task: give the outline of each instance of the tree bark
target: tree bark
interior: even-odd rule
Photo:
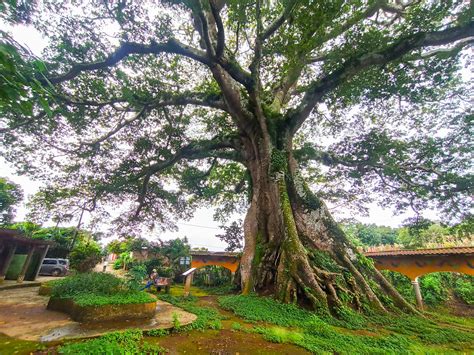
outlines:
[[[247,164],[252,180],[252,198],[244,223],[245,246],[241,260],[241,287],[244,294],[254,291],[263,295],[273,295],[282,302],[297,302],[319,311],[337,314],[341,307],[350,307],[356,310],[370,309],[386,313],[389,305],[411,312],[417,312],[415,308],[401,297],[397,292],[374,267],[372,263],[354,248],[332,217],[324,202],[311,192],[298,171],[296,162],[291,153],[291,139],[282,140],[281,135],[277,144],[269,149],[262,144],[263,139],[257,135],[257,139],[244,142]]]

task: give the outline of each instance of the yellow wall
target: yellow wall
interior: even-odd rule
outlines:
[[[191,264],[191,268],[199,268],[210,265],[221,266],[228,269],[233,273],[237,271],[239,264],[239,259],[236,257],[232,257],[214,256],[210,255],[204,256],[195,256],[193,255]]]
[[[474,255],[416,255],[394,256],[368,256],[375,260],[375,265],[378,270],[389,270],[399,272],[414,280],[418,277],[429,273],[446,271],[449,272],[456,272],[474,276]]]

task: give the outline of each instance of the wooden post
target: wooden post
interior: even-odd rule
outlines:
[[[231,272],[231,279],[230,284],[232,285],[234,282],[235,276],[235,272]]]
[[[22,283],[24,279],[26,273],[30,264],[33,254],[36,249],[36,247],[34,246],[29,246],[27,257],[24,263],[21,271],[19,275],[18,276],[17,281],[18,283]]]
[[[421,292],[418,280],[418,277],[416,277],[414,281],[413,279],[411,282],[413,286],[415,293],[416,298],[417,306],[420,310],[423,310],[423,304]]]
[[[37,278],[42,265],[43,260],[45,257],[49,249],[49,245],[45,245],[42,252],[41,252],[38,265],[36,271],[35,270],[35,275],[33,281]]]
[[[188,297],[190,293],[190,290],[192,282],[193,273],[191,273],[187,275],[185,280],[184,297]]]
[[[8,247],[7,245],[7,251],[6,256],[3,262],[4,263],[0,265],[0,283],[4,282],[5,277],[16,250],[16,245],[11,245]]]

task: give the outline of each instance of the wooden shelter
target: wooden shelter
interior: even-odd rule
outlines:
[[[0,284],[6,279],[16,279],[20,284],[23,280],[34,281],[38,274],[44,258],[53,242],[26,237],[21,231],[9,229],[4,229],[0,228]]]

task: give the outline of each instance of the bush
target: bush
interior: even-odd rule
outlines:
[[[107,295],[114,294],[120,291],[126,290],[123,280],[111,274],[92,272],[90,273],[83,273],[72,276],[69,276],[61,280],[57,280],[52,286],[52,291],[51,295],[54,297],[60,297],[65,298],[74,296],[83,293],[91,293]]]
[[[458,278],[455,282],[454,290],[455,294],[465,302],[470,305],[474,305],[474,277],[466,275],[462,275],[464,276]]]
[[[427,305],[434,306],[444,303],[448,299],[448,295],[447,290],[448,289],[447,284],[449,280],[443,280],[443,276],[439,273],[432,273],[424,276],[420,278],[420,286],[422,293],[423,300]]]
[[[122,263],[121,259],[117,259],[114,261],[113,268],[114,270],[118,270],[122,268]]]
[[[69,258],[71,267],[79,272],[89,272],[98,264],[101,259],[101,250],[98,244],[94,242],[89,242],[91,243],[80,244],[75,247],[70,254]]]
[[[144,292],[135,291],[131,291],[125,292],[122,291],[115,294],[109,295],[87,294],[81,294],[74,296],[74,302],[81,306],[95,306],[112,305],[135,304],[140,304],[144,303],[153,302],[154,300],[151,296]]]
[[[145,292],[140,292],[135,290],[131,291],[127,286],[124,280],[120,279],[113,275],[105,273],[82,273],[74,276],[70,276],[57,281],[53,284],[51,293],[52,297],[67,298],[72,298],[78,304],[82,306],[98,306],[112,304],[133,304],[151,302],[155,300]]]
[[[142,287],[142,282],[147,275],[146,269],[143,263],[135,263],[129,270],[127,274],[127,284],[130,289],[134,290],[138,290]]]

